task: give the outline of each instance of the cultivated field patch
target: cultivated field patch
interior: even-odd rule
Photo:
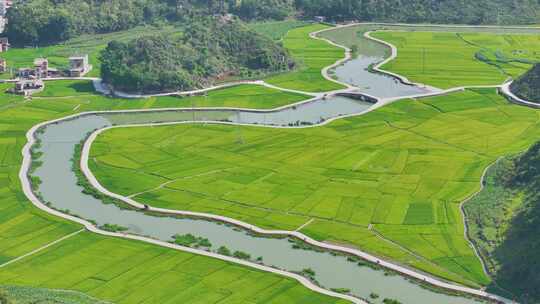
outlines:
[[[540,37],[536,34],[503,34],[481,33],[429,32],[403,32],[382,31],[371,33],[373,37],[381,39],[390,43],[398,48],[398,57],[384,65],[382,68],[408,77],[411,81],[422,83],[442,88],[446,88],[470,85],[496,85],[500,84],[510,77],[515,78],[528,70],[534,62],[540,62],[540,52],[536,51],[540,48]]]
[[[327,80],[320,74],[322,69],[333,64],[340,59],[344,58],[344,50],[338,47],[331,45],[324,41],[314,39],[309,37],[310,33],[330,27],[320,24],[313,25],[297,28],[289,31],[283,40],[283,44],[291,53],[296,61],[299,65],[298,70],[290,73],[282,74],[266,79],[267,82],[284,88],[300,90],[310,92],[322,92],[345,88],[341,85]]]
[[[197,211],[229,216],[266,228],[294,230],[313,218],[314,222],[301,231],[315,238],[352,244],[382,256],[390,257],[455,280],[485,284],[489,281],[464,236],[459,204],[478,188],[483,169],[499,156],[525,149],[540,135],[538,111],[510,104],[491,89],[467,91],[446,96],[418,100],[403,100],[362,116],[340,120],[322,127],[303,129],[273,129],[252,127],[184,125],[144,128],[140,132],[129,128],[109,130],[100,136],[92,149],[90,167],[108,189],[126,195],[145,193],[134,197],[138,201],[159,207]],[[110,162],[110,154],[122,155],[137,163],[135,169]],[[160,176],[159,180],[132,180],[133,176]],[[410,253],[420,256],[425,260],[415,259]],[[141,153],[149,154],[147,158],[140,158]],[[387,240],[374,237],[375,232]],[[154,189],[169,180],[166,186]]]

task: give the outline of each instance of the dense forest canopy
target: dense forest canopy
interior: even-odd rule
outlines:
[[[7,14],[8,22],[6,33],[12,44],[21,46],[53,43],[69,39],[84,33],[103,33],[128,29],[143,23],[153,21],[165,15],[169,10],[166,4],[151,0],[48,0],[16,1],[14,7],[9,9]]]
[[[9,21],[5,32],[14,45],[33,45],[53,43],[66,40],[85,33],[102,33],[128,29],[141,24],[165,22],[177,22],[195,14],[210,15],[232,13],[244,20],[280,20],[290,17],[311,18],[315,16],[325,16],[331,21],[340,21],[347,20],[422,23],[420,22],[442,23],[491,24],[540,23],[540,2],[536,0],[477,0],[473,1],[457,0],[15,0],[14,7],[9,10],[7,16]]]
[[[102,67],[102,78],[116,89],[132,92],[156,92],[186,90],[209,85],[217,79],[232,75],[244,77],[249,77],[266,73],[284,71],[292,68],[294,64],[285,49],[271,40],[252,31],[239,21],[228,21],[211,18],[204,18],[190,22],[182,37],[150,36],[139,38],[127,43],[117,42],[111,42],[101,55]]]
[[[529,101],[536,102],[540,102],[540,64],[536,64],[532,69],[511,84],[511,91],[519,97]]]
[[[538,303],[540,299],[540,278],[538,274],[540,270],[540,226],[540,172],[540,143],[537,143],[525,153],[514,160],[513,165],[508,168],[505,176],[506,186],[514,191],[522,202],[518,213],[513,218],[503,241],[492,254],[501,262],[501,269],[497,272],[496,281],[503,286],[509,288],[518,298],[522,303]]]
[[[327,17],[333,20],[352,20],[420,23],[424,22],[435,23],[470,24],[500,24],[537,23],[540,19],[540,2],[536,0],[476,0],[472,1],[466,0],[296,0],[296,6],[304,15],[311,16],[318,15]]]

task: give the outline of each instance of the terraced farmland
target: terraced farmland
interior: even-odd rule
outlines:
[[[540,48],[540,39],[538,35],[524,34],[455,33],[445,32],[381,32],[372,33],[373,37],[381,39],[393,44],[398,48],[398,57],[381,68],[409,77],[410,81],[422,83],[442,88],[448,88],[469,85],[495,85],[500,84],[510,77],[516,77],[526,72],[531,67],[531,63],[540,61],[540,52],[536,51]]]
[[[321,92],[334,90],[344,88],[344,87],[336,83],[326,80],[321,74],[322,69],[333,64],[340,59],[344,58],[344,50],[340,48],[333,46],[323,41],[310,38],[309,33],[324,29],[330,27],[320,24],[311,25],[295,29],[288,32],[284,39],[283,44],[291,53],[300,66],[298,71],[279,75],[266,79],[267,82],[283,88],[299,90],[310,92]]]
[[[203,126],[174,126],[134,129],[114,129],[103,134],[93,146],[91,167],[102,183],[112,191],[126,195],[140,194],[134,199],[156,206],[174,209],[193,210],[229,216],[267,228],[295,230],[311,219],[316,219],[300,231],[321,240],[350,244],[383,256],[462,282],[485,284],[489,282],[477,258],[464,237],[462,217],[459,210],[459,203],[479,188],[479,179],[484,168],[499,156],[525,149],[540,135],[538,111],[509,104],[492,89],[471,91],[418,101],[404,100],[363,116],[336,121],[324,127],[304,129],[276,129],[209,125]]]
[[[23,263],[15,263],[0,271],[0,284],[21,285],[29,285],[60,289],[78,290],[94,297],[116,303],[266,303],[316,303],[341,304],[348,303],[310,291],[293,280],[218,260],[143,243],[102,237],[85,232],[29,258]]]
[[[0,269],[0,284],[20,285],[77,290],[118,303],[139,303],[142,297],[152,303],[162,303],[166,297],[173,303],[177,301],[190,301],[202,303],[244,303],[251,302],[272,303],[304,303],[308,302],[325,303],[344,303],[308,290],[295,281],[228,263],[141,243],[104,237],[84,232],[47,249]],[[38,97],[29,102],[21,97],[4,94],[8,84],[0,84],[0,242],[0,265],[19,257],[81,229],[79,225],[49,215],[32,206],[21,190],[18,174],[22,157],[20,152],[26,141],[25,135],[28,129],[39,122],[86,111],[101,110],[155,108],[185,106],[189,99],[157,98],[134,100],[113,99],[89,93],[87,81],[67,81],[52,84]],[[239,96],[240,103],[235,104],[233,98],[226,102],[232,106],[244,106],[243,102],[263,105],[257,93],[258,86],[253,88],[231,88],[230,97]],[[206,104],[212,106],[213,99],[209,97]],[[281,93],[277,95],[284,98],[288,93]],[[217,94],[227,95],[225,89]]]

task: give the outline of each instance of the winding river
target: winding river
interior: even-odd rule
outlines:
[[[265,264],[292,271],[300,271],[309,268],[315,271],[315,279],[325,288],[348,288],[354,295],[366,298],[372,293],[381,295],[380,301],[372,300],[380,304],[383,298],[397,299],[404,303],[438,303],[442,304],[475,303],[475,301],[431,292],[397,275],[389,275],[366,266],[359,266],[343,257],[326,253],[294,249],[288,239],[278,239],[254,237],[243,231],[224,225],[208,221],[179,218],[155,216],[136,211],[122,209],[115,205],[107,205],[95,198],[82,192],[83,188],[77,185],[77,178],[72,169],[72,160],[77,144],[84,140],[90,131],[116,125],[141,124],[192,121],[226,121],[248,124],[287,126],[301,122],[305,124],[314,124],[342,115],[360,113],[369,109],[371,104],[341,97],[334,97],[327,100],[319,100],[273,112],[233,111],[189,111],[185,110],[153,111],[139,111],[85,115],[48,125],[35,136],[42,144],[35,150],[43,154],[38,160],[43,163],[32,173],[42,181],[37,191],[45,202],[50,202],[53,207],[95,222],[100,226],[106,224],[116,224],[128,228],[130,233],[147,236],[169,242],[173,235],[190,233],[210,240],[214,250],[222,246],[249,253],[254,257],[262,257]]]
[[[423,288],[400,275],[395,275],[363,265],[346,257],[325,252],[298,249],[294,249],[290,239],[255,237],[242,230],[225,224],[197,219],[161,216],[121,208],[112,204],[105,204],[90,195],[83,193],[83,188],[77,184],[77,178],[72,169],[72,161],[77,147],[92,131],[112,126],[191,122],[219,122],[276,127],[302,127],[320,124],[343,116],[364,113],[372,108],[373,104],[341,97],[328,97],[271,111],[199,109],[140,111],[124,111],[100,113],[89,113],[65,119],[44,126],[35,136],[40,144],[34,146],[34,152],[41,152],[36,160],[40,163],[30,175],[41,181],[35,190],[42,200],[54,208],[94,222],[98,225],[115,224],[128,228],[129,233],[145,236],[164,241],[172,241],[175,234],[191,234],[206,238],[211,242],[213,252],[221,246],[249,253],[253,258],[261,257],[263,264],[293,272],[299,272],[308,268],[314,271],[314,279],[325,288],[347,288],[356,297],[367,299],[373,294],[381,295],[376,299],[369,299],[373,303],[382,303],[384,298],[396,299],[405,304],[460,304],[481,303],[480,301],[438,293]],[[384,48],[380,47],[379,53],[364,54],[336,68],[335,74],[338,79],[358,87],[363,92],[382,98],[427,93],[428,89],[403,84],[391,77],[369,72],[367,67],[385,58]]]

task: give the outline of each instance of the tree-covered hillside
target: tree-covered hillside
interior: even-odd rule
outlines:
[[[529,101],[536,102],[540,102],[540,64],[536,64],[532,69],[515,81],[512,84],[510,88],[513,93],[519,97]]]
[[[490,288],[500,291],[510,291],[509,297],[515,297],[521,304],[540,303],[540,275],[540,237],[540,181],[540,142],[531,147],[528,151],[513,159],[500,161],[490,169],[485,184],[485,189],[465,205],[469,226],[469,233],[478,248],[494,278],[494,283]]]
[[[102,68],[102,78],[116,89],[132,92],[156,92],[184,90],[207,86],[216,80],[230,76],[250,77],[271,72],[285,71],[293,67],[294,63],[285,49],[271,40],[252,31],[239,21],[228,21],[211,18],[205,18],[191,21],[181,37],[169,37],[161,35],[142,37],[126,43],[118,42],[111,42],[101,54]]]
[[[331,19],[344,20],[378,21],[395,22],[420,23],[424,22],[435,23],[470,24],[500,24],[537,23],[540,19],[540,3],[536,0],[476,0],[472,1],[456,0],[296,0],[296,7],[308,16],[318,15],[325,16]]]
[[[7,17],[9,21],[5,32],[14,45],[43,45],[67,40],[85,33],[102,33],[128,29],[141,24],[181,21],[194,14],[209,15],[232,13],[244,20],[280,20],[295,16],[309,20],[314,16],[325,16],[331,21],[349,20],[420,23],[425,22],[436,23],[483,24],[513,24],[540,23],[540,2],[536,0],[477,0],[473,1],[453,0],[267,0],[79,0],[15,0],[14,7],[8,11]]]
[[[493,254],[501,263],[501,267],[496,276],[496,281],[501,285],[508,288],[516,295],[521,298],[521,303],[540,303],[540,275],[540,237],[540,184],[540,143],[538,143],[514,161],[514,166],[509,171],[506,186],[518,193],[518,198],[513,199],[521,199],[522,203],[516,214],[512,219],[503,241],[495,250]]]
[[[5,33],[9,38],[11,43],[18,46],[38,45],[49,44],[67,40],[85,33],[104,33],[128,29],[146,22],[156,21],[166,15],[170,10],[166,3],[153,0],[35,0],[27,1],[15,0],[14,7],[8,10],[7,16],[8,22]]]

